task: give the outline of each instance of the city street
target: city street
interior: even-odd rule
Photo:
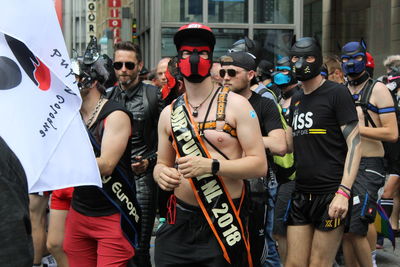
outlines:
[[[399,267],[400,265],[400,237],[396,237],[396,248],[394,251],[388,239],[385,239],[384,248],[377,251],[377,257],[376,259],[378,267]],[[152,263],[154,267],[154,243],[155,237],[153,236],[151,240],[151,252]],[[341,265],[339,266],[343,266],[345,265]]]
[[[393,252],[393,249],[388,239],[385,239],[384,248],[377,251],[377,256],[376,260],[379,267],[396,267],[400,266],[400,237],[396,237],[396,248]]]

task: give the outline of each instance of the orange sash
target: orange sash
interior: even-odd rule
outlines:
[[[232,266],[253,267],[250,251],[250,247],[248,237],[245,233],[243,225],[238,211],[235,206],[220,176],[209,174],[205,174],[200,176],[187,179],[190,183],[195,196],[206,219],[223,252],[224,257]],[[185,94],[176,99],[176,100],[171,106],[171,126],[175,149],[178,157],[189,156],[198,156],[211,158],[209,153],[202,139],[199,134],[196,123],[190,114],[187,109],[188,104]]]

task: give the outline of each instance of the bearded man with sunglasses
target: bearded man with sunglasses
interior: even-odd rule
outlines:
[[[142,55],[139,47],[131,42],[121,42],[114,45],[114,61],[113,65],[118,81],[118,85],[109,89],[107,93],[109,98],[117,101],[121,103],[132,113],[133,119],[133,127],[131,141],[131,165],[134,175],[137,193],[137,198],[142,210],[142,217],[141,236],[139,242],[139,247],[133,260],[137,266],[146,267],[151,265],[150,256],[149,252],[151,235],[155,218],[156,210],[156,188],[152,174],[156,162],[157,156],[156,152],[157,146],[157,131],[156,129],[160,113],[164,105],[161,99],[160,91],[157,87],[144,83],[139,80],[139,74],[143,66]]]
[[[158,160],[154,172],[154,177],[161,189],[174,192],[168,206],[168,223],[163,224],[156,233],[155,260],[156,266],[229,266],[253,266],[247,231],[247,199],[243,179],[264,176],[267,171],[267,164],[257,117],[252,107],[245,98],[213,84],[210,74],[215,37],[210,28],[198,23],[191,23],[181,27],[175,35],[174,40],[178,53],[178,66],[183,76],[186,92],[161,112],[159,125]]]

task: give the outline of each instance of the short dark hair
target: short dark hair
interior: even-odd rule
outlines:
[[[119,42],[114,45],[114,59],[115,57],[115,52],[119,50],[124,50],[131,51],[135,52],[137,60],[140,62],[142,61],[142,55],[140,47],[136,44],[135,44],[130,41],[121,41],[123,42]]]
[[[156,69],[152,69],[149,74],[148,79],[148,80],[152,80],[157,78],[157,76]]]
[[[327,55],[329,56],[325,56],[323,60],[327,68],[328,74],[330,74],[336,70],[337,69],[340,71],[342,71],[341,63],[338,57],[334,55]]]

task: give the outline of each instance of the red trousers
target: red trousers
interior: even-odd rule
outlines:
[[[71,208],[66,219],[66,224],[64,244],[64,249],[67,255],[70,267],[101,267],[110,266],[121,267],[126,266],[128,260],[132,258],[135,254],[134,249],[124,235],[120,225],[120,215],[119,213],[108,216],[96,217],[91,217],[83,215]]]

